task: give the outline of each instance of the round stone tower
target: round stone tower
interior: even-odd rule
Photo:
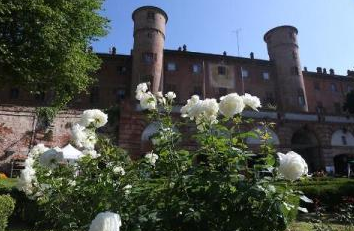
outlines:
[[[299,55],[299,48],[297,38],[298,30],[292,26],[281,26],[272,29],[265,34],[264,40],[267,44],[268,52],[270,60],[274,62],[277,70],[278,107],[280,111],[308,112],[308,108],[301,65]]]
[[[150,82],[152,91],[155,92],[162,90],[163,60],[165,33],[165,29],[168,18],[167,14],[162,9],[152,6],[144,6],[135,10],[132,15],[132,18],[134,22],[134,45],[132,53],[133,59],[132,68],[133,66],[132,77],[132,91],[135,91],[137,84],[144,82]]]

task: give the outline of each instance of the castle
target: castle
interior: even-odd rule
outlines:
[[[151,6],[144,6],[135,10],[132,15],[134,23],[134,46],[130,55],[117,54],[115,47],[107,54],[97,53],[103,61],[101,68],[96,75],[98,80],[90,90],[90,95],[82,94],[70,103],[70,110],[60,113],[49,129],[50,134],[49,139],[44,139],[49,132],[36,129],[37,118],[33,108],[44,104],[46,95],[32,96],[16,87],[8,87],[0,92],[0,161],[6,161],[13,155],[26,153],[32,144],[42,142],[53,145],[62,145],[68,141],[70,125],[76,121],[81,110],[88,108],[107,108],[113,105],[118,105],[120,113],[115,128],[110,130],[115,133],[120,146],[136,154],[143,152],[148,147],[149,138],[156,128],[154,124],[148,124],[134,98],[135,86],[141,82],[151,82],[152,91],[175,91],[178,97],[177,101],[181,106],[191,95],[196,94],[203,98],[215,98],[232,92],[247,93],[258,96],[262,100],[263,109],[258,114],[247,110],[243,116],[253,118],[257,121],[268,121],[277,123],[275,128],[270,131],[273,136],[272,141],[278,150],[283,151],[294,150],[301,154],[308,162],[310,170],[326,169],[338,173],[345,173],[348,161],[354,157],[354,118],[342,112],[342,105],[345,100],[346,93],[354,89],[354,72],[349,70],[347,76],[336,75],[333,69],[318,68],[314,73],[302,68],[297,37],[299,32],[294,26],[280,26],[268,31],[264,37],[268,50],[269,60],[256,59],[252,52],[249,58],[228,56],[226,52],[222,54],[211,54],[188,51],[185,45],[175,50],[166,50],[164,46],[168,16],[162,9]],[[251,146],[259,144],[259,139],[246,140]],[[257,129],[257,125],[245,129]]]

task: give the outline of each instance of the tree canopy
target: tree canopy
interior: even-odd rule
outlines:
[[[354,90],[353,90],[346,95],[346,100],[344,104],[344,110],[350,113],[350,114],[354,114]]]
[[[88,49],[90,43],[100,37],[106,35],[107,31],[108,20],[99,14],[104,0],[0,0],[0,88],[5,85],[18,86],[34,94],[48,92],[47,106],[61,107],[71,100],[74,95],[85,90],[93,81],[93,73],[100,67],[100,59]]]

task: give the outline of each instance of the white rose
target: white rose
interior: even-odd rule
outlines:
[[[279,158],[280,165],[279,166],[279,170],[280,174],[284,176],[285,178],[293,181],[298,179],[302,176],[307,174],[308,172],[308,167],[306,161],[298,154],[292,151],[291,151],[286,154],[285,154],[278,152],[277,154]]]
[[[81,125],[84,127],[88,127],[88,126],[92,125],[97,128],[104,126],[108,121],[108,116],[100,110],[96,109],[93,109],[89,110],[85,110],[82,115],[81,117],[80,124]]]
[[[28,155],[28,156],[33,157],[39,156],[41,154],[48,150],[50,148],[45,147],[45,145],[41,143],[42,144],[38,144],[33,147],[30,151]]]
[[[198,95],[194,95],[190,98],[192,99],[187,100],[187,104],[181,108],[181,116],[184,117],[188,117],[192,119],[194,119],[190,116],[190,112],[193,107],[200,101]]]
[[[101,212],[103,213],[99,213],[92,222],[90,226],[89,231],[119,231],[121,226],[121,219],[119,215],[115,213],[109,212]]]
[[[141,100],[140,99],[140,104],[142,108],[142,109],[155,110],[157,105],[155,96],[150,92],[148,92],[143,94]]]
[[[125,169],[124,171],[123,167],[119,166],[115,167],[114,166],[113,171],[114,173],[122,175],[122,176],[125,175]]]
[[[261,103],[259,98],[255,96],[253,96],[247,93],[244,94],[246,95],[242,96],[243,101],[245,105],[251,107],[253,110],[258,111],[258,109],[256,109],[261,107]]]
[[[233,93],[229,94],[220,98],[220,102],[219,105],[221,114],[225,116],[225,117],[232,118],[233,116],[242,112],[245,106],[244,102],[241,96],[240,96],[236,93]]]
[[[129,195],[131,193],[132,185],[129,184],[123,187],[123,188],[126,195]]]
[[[137,85],[136,92],[136,98],[137,100],[141,100],[142,97],[145,92],[146,94],[146,92],[148,89],[147,83],[141,83]]]
[[[92,149],[88,150],[88,149],[84,150],[83,150],[82,154],[83,153],[82,157],[85,156],[89,156],[94,159],[100,156],[100,154],[96,153],[98,152]]]
[[[147,153],[145,156],[145,157],[150,164],[154,166],[155,166],[156,161],[158,160],[159,156],[151,151],[152,152]]]
[[[167,92],[165,95],[166,98],[170,100],[172,100],[176,98],[176,94],[174,92],[170,91],[171,92]]]

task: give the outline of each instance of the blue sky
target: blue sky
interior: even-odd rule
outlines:
[[[95,52],[108,52],[110,46],[116,46],[118,53],[129,54],[133,44],[133,22],[131,18],[131,13],[140,6],[149,5],[157,6],[166,11],[169,16],[165,45],[165,49],[176,49],[184,44],[188,45],[188,50],[200,52],[221,54],[224,50],[230,55],[237,55],[236,33],[231,32],[241,28],[239,37],[240,45],[240,56],[248,57],[250,52],[254,52],[256,58],[268,59],[266,45],[263,40],[263,35],[271,28],[282,25],[293,25],[299,29],[299,38],[300,54],[302,66],[307,66],[309,70],[315,70],[318,65],[329,69],[333,67],[337,74],[346,74],[347,69],[354,69],[354,0],[106,0],[104,6],[105,10],[100,12],[111,20],[109,34],[93,44]]]

